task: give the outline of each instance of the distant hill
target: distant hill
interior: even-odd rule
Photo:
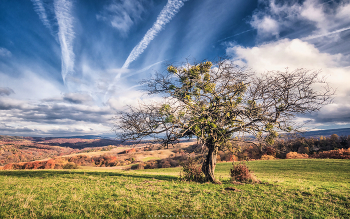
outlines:
[[[302,137],[317,137],[315,138],[322,136],[329,136],[333,134],[337,134],[339,136],[346,136],[350,135],[350,128],[343,128],[341,129],[330,129],[326,130],[310,131],[302,133],[301,134]]]

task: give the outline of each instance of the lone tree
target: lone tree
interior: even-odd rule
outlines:
[[[273,71],[259,75],[242,68],[238,68],[231,60],[221,60],[214,64],[209,61],[193,65],[188,64],[178,67],[170,65],[165,73],[157,74],[154,78],[144,81],[149,94],[155,94],[164,98],[164,103],[144,103],[136,107],[129,106],[129,110],[120,113],[116,127],[120,132],[120,137],[125,140],[134,140],[149,137],[162,138],[165,145],[177,141],[177,139],[191,135],[200,139],[208,149],[208,153],[202,167],[202,171],[205,175],[207,181],[217,182],[214,175],[217,153],[219,149],[230,144],[234,134],[247,133],[254,135],[268,144],[272,144],[279,132],[289,132],[295,129],[290,125],[295,114],[303,114],[319,110],[322,106],[330,102],[333,91],[324,80],[318,79],[319,72],[300,69],[293,71]]]

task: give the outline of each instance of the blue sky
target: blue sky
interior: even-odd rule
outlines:
[[[238,65],[247,66],[259,73],[274,70],[304,68],[320,70],[337,92],[333,104],[325,106],[320,112],[296,118],[299,123],[306,123],[305,127],[309,129],[321,129],[350,127],[350,24],[350,1],[307,0],[303,1],[249,0],[108,0],[21,0],[17,1],[3,0],[0,6],[0,134],[30,136],[113,135],[113,118],[118,110],[122,110],[126,104],[134,105],[141,101],[152,101],[158,98],[145,96],[139,89],[138,82],[149,77],[157,71],[163,71],[168,63],[180,63],[187,59],[194,61],[211,60],[224,56],[234,60]]]

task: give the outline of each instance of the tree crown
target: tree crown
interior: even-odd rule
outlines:
[[[259,75],[244,68],[238,68],[231,60],[222,60],[214,64],[208,61],[192,65],[188,64],[178,67],[170,65],[165,73],[156,75],[153,79],[144,81],[150,94],[162,94],[164,98],[164,103],[141,104],[138,108],[130,107],[130,111],[121,113],[118,127],[123,131],[121,135],[122,139],[138,139],[148,136],[155,136],[165,131],[167,137],[162,141],[167,143],[175,141],[183,136],[195,135],[208,145],[219,147],[231,139],[234,133],[251,133],[268,143],[272,144],[277,135],[278,131],[292,131],[291,120],[296,114],[308,113],[319,110],[321,106],[330,102],[333,92],[324,81],[318,78],[319,72],[302,69],[297,69],[293,71],[273,71]],[[325,85],[322,90],[315,89],[314,85],[320,83]]]

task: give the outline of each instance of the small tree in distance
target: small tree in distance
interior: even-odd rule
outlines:
[[[136,107],[129,106],[129,110],[120,113],[116,128],[121,131],[120,137],[125,140],[164,136],[162,133],[166,133],[164,140],[167,144],[180,138],[192,135],[200,139],[208,149],[208,153],[201,169],[207,181],[217,182],[214,175],[217,152],[223,147],[230,147],[230,142],[234,141],[233,136],[242,133],[253,134],[268,144],[272,144],[280,131],[287,132],[294,130],[291,124],[293,117],[297,114],[309,113],[318,110],[324,105],[330,102],[333,91],[326,82],[318,78],[318,72],[301,69],[281,71],[272,71],[265,74],[259,75],[245,69],[239,68],[230,60],[221,60],[214,64],[209,61],[193,65],[188,64],[178,67],[170,65],[165,73],[157,74],[154,78],[144,81],[150,94],[157,94],[164,97],[164,103],[144,103]],[[326,85],[321,89],[315,89],[314,85],[319,83]]]

